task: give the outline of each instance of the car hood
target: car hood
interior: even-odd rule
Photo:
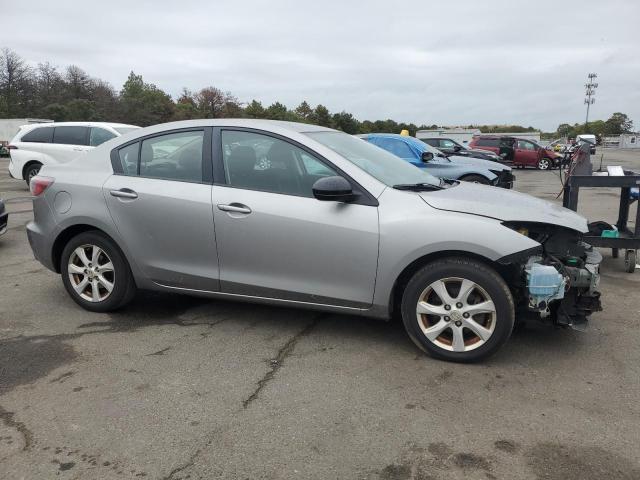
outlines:
[[[511,190],[486,186],[467,182],[459,182],[459,184],[443,190],[419,192],[421,197],[431,207],[441,210],[465,213],[493,218],[503,221],[516,221],[551,224],[564,227],[584,233],[588,230],[586,219],[571,210],[562,207],[554,203],[539,199],[535,197]]]
[[[509,167],[497,162],[472,157],[468,157],[458,156],[453,155],[448,157],[451,161],[457,164],[461,164],[468,165],[481,168],[500,171],[507,170],[511,170],[511,167]]]

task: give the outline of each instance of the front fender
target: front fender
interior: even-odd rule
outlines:
[[[417,193],[386,189],[380,198],[379,216],[380,222],[380,236],[378,270],[374,298],[374,305],[379,308],[387,306],[396,281],[404,270],[415,261],[427,256],[436,255],[440,252],[459,252],[486,259],[489,263],[496,262],[501,258],[540,246],[539,243],[502,225],[499,220],[470,214],[438,210],[424,205]]]

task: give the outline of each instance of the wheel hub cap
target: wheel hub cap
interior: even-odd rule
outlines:
[[[431,283],[420,295],[416,310],[418,325],[427,339],[439,347],[449,351],[460,352],[469,351],[479,347],[488,341],[495,329],[496,321],[496,308],[491,298],[483,287],[467,279],[456,277],[449,277]]]
[[[85,300],[92,302],[100,302],[106,300],[110,295],[113,290],[115,282],[115,272],[114,267],[109,257],[99,246],[86,244],[76,248],[69,257],[68,266],[68,274],[71,285],[77,294]]]

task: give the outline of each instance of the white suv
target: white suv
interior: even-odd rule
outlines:
[[[13,178],[25,180],[29,184],[30,179],[37,174],[43,165],[56,164],[69,162],[79,155],[113,138],[139,128],[133,125],[115,123],[93,122],[61,122],[57,123],[23,125],[8,146],[10,156],[9,173]]]

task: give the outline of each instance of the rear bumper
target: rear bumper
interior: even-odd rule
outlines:
[[[26,228],[28,240],[35,258],[47,268],[55,272],[56,271],[51,254],[52,254],[52,245],[50,239],[52,235],[45,235],[33,221],[28,223]]]
[[[20,169],[10,156],[9,168],[8,166],[9,175],[14,179],[21,180],[22,180],[22,173]]]

